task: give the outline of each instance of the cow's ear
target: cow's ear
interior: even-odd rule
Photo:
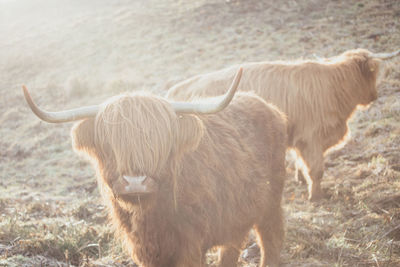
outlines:
[[[93,152],[95,146],[94,139],[94,124],[95,126],[94,118],[89,118],[77,123],[72,129],[71,133],[72,139],[73,148],[77,151],[83,151],[88,153]]]
[[[190,115],[184,114],[186,115],[178,115],[178,132],[177,139],[178,147],[177,149],[183,152],[187,152],[194,151],[198,146],[204,134],[204,127],[203,123],[200,118],[194,115]]]

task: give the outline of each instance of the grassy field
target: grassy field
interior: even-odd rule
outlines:
[[[277,1],[235,0],[210,0],[188,1],[156,0],[142,1],[68,0],[0,0],[0,127],[0,266],[135,266],[114,238],[95,179],[95,172],[86,159],[72,152],[70,137],[71,123],[53,125],[42,122],[33,115],[23,99],[21,85],[26,84],[39,104],[49,110],[54,110],[98,103],[120,92],[144,89],[163,94],[168,85],[196,74],[247,61],[281,60],[334,56],[346,50],[360,47],[376,52],[387,52],[400,49],[400,2],[395,0],[346,1],[310,0]],[[352,138],[342,149],[330,152],[326,159],[326,171],[322,185],[328,197],[317,204],[308,203],[306,186],[296,183],[289,170],[283,203],[286,217],[286,239],[281,257],[283,266],[400,266],[400,57],[382,64],[378,85],[379,97],[368,110],[358,111],[350,123]],[[257,266],[259,255],[250,237],[247,247],[240,260],[240,266]],[[215,265],[216,251],[209,251],[208,264]]]

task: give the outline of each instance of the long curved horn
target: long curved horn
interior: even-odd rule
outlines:
[[[216,113],[226,108],[232,99],[237,89],[242,75],[243,69],[239,68],[229,89],[226,94],[220,96],[203,99],[199,101],[193,103],[189,102],[170,102],[172,106],[177,113],[190,113],[207,114]]]
[[[397,51],[390,53],[372,53],[371,56],[379,59],[386,60],[390,59],[399,55],[400,55],[400,50],[397,50]]]
[[[22,86],[25,98],[33,113],[41,119],[50,123],[60,123],[74,121],[96,116],[100,108],[98,105],[88,106],[56,112],[48,112],[38,107],[33,100],[28,90],[25,85]],[[177,113],[200,113],[206,114],[219,112],[229,104],[235,93],[239,84],[243,70],[240,68],[237,73],[231,86],[228,92],[224,95],[207,99],[207,101],[193,103],[181,102],[171,102],[171,104]]]
[[[58,123],[74,121],[92,117],[96,116],[96,115],[99,110],[99,106],[95,105],[96,106],[90,106],[82,107],[74,109],[61,111],[57,112],[49,112],[42,109],[37,106],[30,95],[28,90],[25,85],[22,86],[25,98],[32,111],[42,120],[51,123]]]

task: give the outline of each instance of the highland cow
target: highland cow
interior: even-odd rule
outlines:
[[[96,161],[99,183],[110,210],[111,218],[133,259],[143,267],[189,266],[205,266],[205,252],[212,247],[220,246],[220,266],[229,267],[236,265],[245,238],[252,227],[256,229],[261,250],[261,266],[278,266],[284,234],[281,201],[285,175],[286,121],[282,113],[257,96],[247,93],[239,93],[225,109],[237,87],[241,72],[239,72],[227,95],[191,103],[178,103],[146,93],[136,93],[114,97],[101,106],[84,107],[78,110],[58,113],[45,112],[34,105],[25,87],[25,95],[34,113],[46,121],[55,122],[83,119],[71,130],[75,150],[85,152]]]
[[[375,54],[363,49],[357,49],[348,51],[336,57],[317,61],[310,60],[291,62],[262,62],[241,64],[245,70],[239,90],[244,91],[253,91],[268,102],[273,103],[288,116],[288,144],[299,156],[296,164],[297,170],[299,166],[308,185],[309,200],[318,200],[324,196],[320,185],[324,170],[324,153],[330,148],[344,141],[348,133],[348,127],[347,122],[358,106],[366,106],[377,98],[376,82],[379,68],[380,59],[388,59],[400,54],[400,50],[396,52],[387,54]],[[167,98],[177,100],[189,100],[196,97],[212,96],[220,94],[227,86],[234,75],[236,66],[206,74],[196,76],[172,86],[167,94]],[[296,178],[299,173],[296,169]]]

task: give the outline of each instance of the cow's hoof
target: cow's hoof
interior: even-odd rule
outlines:
[[[325,198],[325,195],[323,191],[321,190],[322,191],[312,192],[310,195],[309,200],[312,202],[318,202]]]

